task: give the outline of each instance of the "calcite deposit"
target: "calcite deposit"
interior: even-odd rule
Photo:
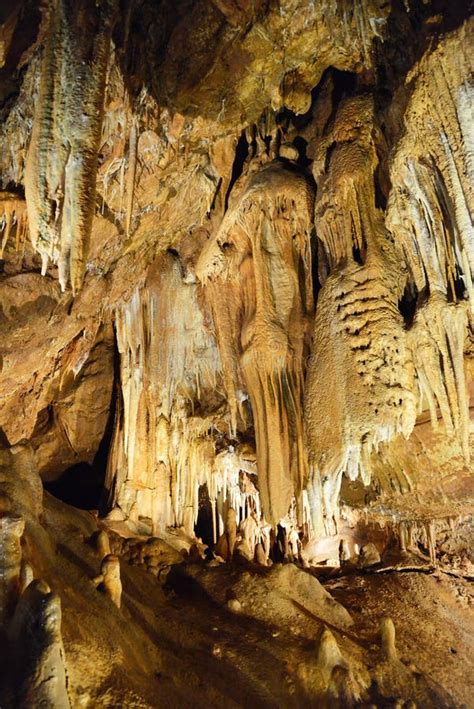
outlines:
[[[1,707],[316,706],[473,707],[474,451],[474,197],[473,18],[470,3],[444,0],[96,0],[6,0],[0,10],[0,698]]]

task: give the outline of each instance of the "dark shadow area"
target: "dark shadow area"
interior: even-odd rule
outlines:
[[[210,547],[214,547],[213,538],[213,531],[212,508],[208,492],[207,483],[199,487],[199,507],[197,523],[194,530],[197,537],[201,538],[202,542]]]
[[[74,465],[67,469],[60,479],[52,482],[45,482],[44,485],[45,490],[64,502],[77,508],[86,510],[93,509],[98,509],[103,487],[105,476],[106,465],[101,466],[100,462],[96,463],[97,455],[92,464],[82,462]]]
[[[420,293],[415,283],[411,281],[408,281],[405,287],[403,295],[398,304],[398,308],[404,320],[405,326],[406,328],[410,328],[413,322],[418,305],[420,301],[425,299],[423,292]]]
[[[228,210],[228,205],[229,197],[234,186],[239,177],[242,175],[244,165],[249,153],[249,148],[245,133],[245,131],[242,131],[236,147],[235,157],[232,169],[231,179],[225,197],[225,210]]]
[[[117,405],[117,398],[120,384],[119,373],[119,354],[115,340],[114,353],[114,378],[108,420],[97,452],[91,464],[86,462],[80,462],[68,468],[59,479],[44,483],[45,490],[62,501],[77,508],[85,510],[95,509],[103,513],[107,511],[107,503],[108,491],[104,489],[109,452],[112,444]]]

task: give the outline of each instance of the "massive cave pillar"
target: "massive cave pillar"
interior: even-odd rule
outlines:
[[[45,8],[45,39],[40,78],[40,87],[25,171],[25,188],[30,234],[34,247],[42,256],[44,270],[50,258],[59,265],[60,280],[63,290],[70,280],[74,292],[80,288],[84,275],[95,203],[95,189],[99,143],[101,135],[106,72],[111,42],[111,35],[118,8],[117,0],[103,0],[98,3],[91,0],[49,0]]]
[[[474,201],[474,172],[473,149],[474,144],[473,85],[474,60],[471,49],[474,39],[474,23],[472,19],[450,35],[433,51],[426,54],[408,78],[414,86],[404,117],[404,133],[395,150],[391,164],[392,191],[388,202],[387,223],[402,249],[409,271],[409,281],[412,291],[418,294],[418,307],[408,337],[415,365],[419,390],[420,409],[429,408],[433,425],[437,427],[438,409],[448,432],[459,437],[466,459],[469,455],[469,404],[464,369],[464,353],[467,327],[474,328],[474,228],[473,223]]]
[[[374,176],[378,161],[373,138],[373,100],[367,94],[344,99],[339,107],[333,123],[321,140],[320,155],[315,162],[314,171],[318,189],[315,211],[315,219],[319,248],[320,291],[314,328],[313,346],[306,385],[305,415],[311,472],[309,489],[314,534],[334,533],[341,477],[345,472],[353,481],[360,475],[366,484],[370,479],[370,455],[372,450],[399,433],[410,435],[415,419],[414,381],[411,354],[406,344],[402,317],[398,309],[398,301],[403,293],[404,275],[392,237],[385,229],[383,212],[376,206]]]
[[[240,199],[227,213],[215,237],[202,252],[197,268],[198,276],[208,284],[218,341],[222,359],[223,373],[231,406],[239,402],[247,391],[251,404],[255,429],[258,477],[263,514],[268,521],[275,524],[287,515],[292,498],[300,496],[306,482],[307,467],[303,436],[302,411],[305,340],[313,305],[310,236],[312,225],[313,192],[307,180],[291,166],[276,162],[268,165],[251,177]]]

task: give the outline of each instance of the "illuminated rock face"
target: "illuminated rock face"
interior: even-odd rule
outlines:
[[[474,265],[474,231],[472,217],[474,202],[474,168],[472,156],[472,85],[468,77],[472,75],[473,61],[467,48],[473,39],[473,27],[471,22],[448,38],[443,45],[423,58],[413,76],[415,87],[404,117],[405,132],[394,153],[391,168],[392,189],[387,210],[387,223],[401,249],[409,271],[409,284],[425,297],[417,311],[409,340],[417,376],[420,400],[429,406],[433,426],[437,426],[437,408],[448,431],[459,435],[465,456],[469,459],[469,401],[464,370],[464,355],[468,322],[472,329],[474,301],[473,283]]]
[[[416,416],[413,365],[398,305],[401,294],[403,275],[392,236],[386,231],[382,212],[375,204],[374,175],[378,160],[373,142],[373,105],[370,97],[362,95],[345,101],[340,107],[329,135],[323,137],[323,144],[331,145],[330,158],[323,167],[316,163],[316,179],[319,186],[315,220],[323,265],[321,276],[323,280],[314,325],[313,347],[306,388],[306,415],[312,474],[314,525],[319,534],[322,529],[321,511],[326,519],[327,531],[333,531],[342,473],[354,480],[360,475],[367,485],[370,481],[370,455],[374,449],[401,433],[408,436],[413,428]]]
[[[335,566],[367,585],[375,637],[385,612],[377,589],[436,594],[434,581],[384,581],[379,573],[444,570],[459,584],[450,609],[463,628],[464,577],[473,577],[472,397],[474,393],[473,23],[462,3],[352,1],[142,0],[50,0],[40,8],[8,1],[0,11],[0,630],[0,688],[10,654],[17,685],[0,704],[44,702],[64,706],[142,706],[166,703],[170,675],[178,704],[187,703],[188,678],[201,704],[381,704],[389,697],[426,706],[462,705],[473,695],[461,685],[472,653],[463,639],[458,671],[434,647],[422,660],[423,672],[442,675],[434,690],[402,662],[413,639],[404,625],[405,602],[382,623],[378,654],[351,644],[337,624],[347,612],[313,583],[318,608],[305,600],[314,577],[299,567]],[[208,668],[233,666],[243,635],[237,616],[282,624],[270,632],[283,669],[274,694],[244,653],[240,664],[247,689],[239,695]],[[187,636],[177,615],[167,630],[155,608],[173,614],[160,589],[164,581],[177,592],[195,585],[222,607],[217,625],[229,639]],[[204,669],[182,649],[211,647]],[[458,676],[455,699],[442,695],[452,676]],[[278,647],[278,633],[292,646],[288,658]],[[298,649],[297,635],[307,637],[311,652]],[[163,678],[163,696],[156,700],[156,677]],[[30,655],[22,646],[30,636],[34,641]],[[85,621],[93,608],[98,626]],[[180,663],[166,657],[171,645]]]

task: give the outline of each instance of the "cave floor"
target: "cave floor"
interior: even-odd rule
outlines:
[[[290,616],[283,610],[266,623],[258,612],[266,597],[253,590],[248,609],[235,613],[209,593],[208,578],[216,586],[229,587],[249,570],[227,566],[209,569],[203,564],[183,564],[174,579],[171,573],[165,586],[141,568],[121,561],[123,593],[120,611],[90,583],[98,573],[99,563],[89,539],[97,528],[97,520],[92,514],[72,508],[46,494],[42,526],[29,532],[36,537],[30,552],[34,566],[61,597],[63,613],[62,630],[69,673],[69,690],[72,706],[116,707],[321,706],[312,677],[322,625],[321,620],[295,601]],[[400,660],[416,673],[425,675],[436,697],[431,706],[474,707],[473,587],[468,581],[437,573],[390,572],[385,574],[355,573],[324,580],[324,588],[350,613],[354,621],[350,628],[330,626],[344,653],[355,666],[366,665],[365,673],[377,664],[380,653],[378,629],[381,616],[390,615],[395,623]],[[185,569],[201,566],[202,584]],[[396,706],[397,697],[386,697],[376,706]],[[366,690],[363,704],[373,701],[375,688]],[[281,589],[281,599],[291,594],[291,589]]]

